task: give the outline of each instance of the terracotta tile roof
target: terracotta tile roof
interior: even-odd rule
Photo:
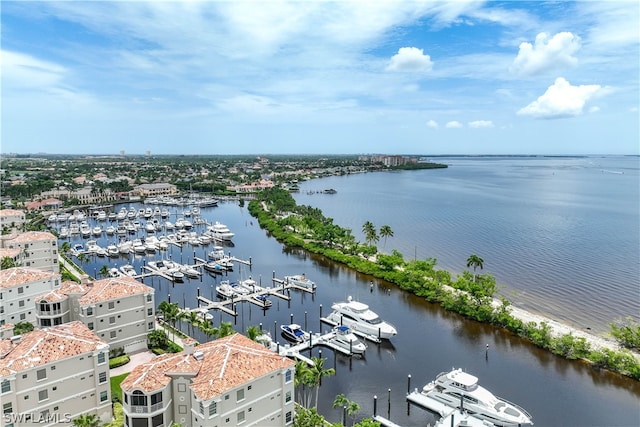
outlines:
[[[104,279],[93,282],[88,292],[79,299],[80,305],[88,305],[100,302],[112,300],[137,294],[153,293],[154,289],[137,281],[135,278],[125,276]]]
[[[0,340],[0,375],[7,375],[93,351],[100,349],[108,349],[108,344],[99,338],[80,321],[75,321],[69,323],[32,331],[23,335],[19,341],[15,342],[11,338]]]
[[[14,258],[15,257],[20,254],[21,250],[21,248],[0,248],[0,259],[6,257]]]
[[[11,216],[25,215],[24,211],[20,210],[12,209],[1,209],[0,212],[0,217]]]
[[[68,298],[69,294],[84,294],[90,290],[89,286],[85,285],[72,281],[64,281],[59,289],[55,289],[49,292],[36,296],[34,299],[35,302],[45,301],[50,303],[55,302],[61,301]]]
[[[56,273],[44,271],[34,268],[26,267],[14,267],[10,269],[0,270],[0,288],[7,288],[49,279],[50,278],[61,277],[59,273]]]
[[[57,239],[51,232],[33,231],[27,232],[21,233],[14,239],[14,242],[20,243],[24,242],[26,243],[30,242],[39,241],[53,240],[57,241]]]
[[[137,366],[121,384],[122,389],[128,392],[138,389],[147,393],[162,388],[170,382],[172,374],[194,374],[190,387],[199,399],[208,400],[220,395],[229,390],[283,368],[292,368],[296,365],[294,361],[276,353],[240,334],[235,334],[230,336],[196,346],[194,354],[178,353],[159,356],[145,364]],[[198,360],[194,355],[199,353],[203,355]]]

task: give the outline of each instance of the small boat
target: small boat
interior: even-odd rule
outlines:
[[[133,277],[137,276],[137,273],[134,266],[130,264],[126,264],[120,267],[120,271],[126,276]]]
[[[171,278],[173,281],[178,282],[182,282],[184,279],[185,275],[182,271],[178,270],[171,270],[166,273],[171,277]]]
[[[316,285],[312,280],[308,279],[304,273],[299,275],[285,276],[283,281],[308,289],[315,289]]]
[[[109,257],[117,257],[120,255],[118,247],[114,244],[111,244],[107,246],[106,250]]]
[[[156,229],[155,224],[154,226],[153,222],[148,221],[145,225],[145,231],[148,233],[155,233]]]
[[[111,235],[115,234],[117,228],[111,225],[107,227],[106,230],[105,229],[107,235]]]
[[[301,343],[310,339],[310,334],[302,329],[300,325],[296,324],[290,324],[288,325],[282,325],[280,326],[282,334],[285,338],[289,340],[297,343]]]
[[[99,257],[105,257],[109,255],[106,249],[102,247],[98,246],[95,251],[96,255]]]
[[[438,374],[435,380],[424,386],[420,394],[441,403],[454,408],[463,409],[477,418],[483,419],[499,426],[516,426],[533,424],[531,415],[517,405],[498,397],[478,384],[478,378],[459,369],[452,369],[451,371]]]
[[[203,267],[206,271],[219,274],[222,274],[225,270],[220,264],[215,261],[209,261],[205,263],[204,262]]]
[[[181,271],[186,277],[193,278],[199,278],[201,274],[200,272],[191,266],[187,265],[182,265],[179,267],[179,271]]]
[[[272,302],[266,294],[258,294],[260,295],[255,295],[254,294],[253,299],[257,301],[257,303],[262,305],[262,308],[266,309],[272,306]]]
[[[354,354],[360,354],[364,353],[367,347],[365,343],[360,340],[352,331],[348,326],[340,325],[335,327],[334,326],[335,337],[332,341],[334,344]]]
[[[225,281],[221,281],[220,285],[216,286],[217,295],[221,297],[221,298],[230,299],[238,295],[235,290],[234,286],[227,280],[223,280]]]
[[[102,232],[102,228],[100,226],[96,226],[92,228],[92,234],[95,236],[101,236]]]
[[[120,277],[121,275],[120,271],[115,267],[113,267],[108,270],[109,277]]]

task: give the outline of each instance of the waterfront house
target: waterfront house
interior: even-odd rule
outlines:
[[[16,427],[29,425],[52,426],[67,424],[82,414],[96,414],[104,423],[112,420],[109,366],[109,346],[79,321],[67,324],[38,330],[0,340],[0,400],[3,412],[2,425],[6,427]]]
[[[272,351],[239,333],[197,346],[191,339],[184,343],[184,349],[181,353],[161,355],[135,368],[121,384],[126,427],[148,427],[178,423],[183,427],[264,426],[284,426],[293,424],[294,406],[294,384],[295,362]]]

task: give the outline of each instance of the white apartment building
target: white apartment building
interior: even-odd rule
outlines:
[[[77,321],[67,324],[33,331],[20,336],[0,340],[0,399],[3,413],[0,423],[1,427],[20,427],[29,425],[50,426],[69,425],[72,420],[80,415],[90,413],[95,414],[105,423],[112,419],[109,366],[109,346],[82,323]]]
[[[272,351],[239,333],[194,347],[194,342],[187,342],[183,352],[158,356],[146,363],[135,368],[121,384],[126,427],[145,427],[168,426],[174,421],[185,427],[278,426],[292,425],[294,413],[294,384],[295,362]]]
[[[21,256],[21,265],[27,267],[32,267],[56,273],[60,272],[58,256],[58,241],[55,235],[49,232],[31,231],[12,235],[11,238],[5,238],[0,241],[4,249],[20,249],[22,253]]]
[[[155,328],[155,310],[154,289],[128,276],[109,278],[88,283],[89,288],[87,292],[77,298],[77,319],[83,323],[99,337],[107,342],[112,349],[123,348],[126,353],[132,353],[147,349],[147,334]],[[76,320],[76,313],[73,309],[70,314],[72,319]],[[73,308],[75,302],[69,301],[70,307]],[[41,310],[38,315],[44,315]]]
[[[46,292],[59,288],[61,283],[61,278],[60,274],[29,267],[14,267],[0,271],[0,326],[9,323],[15,324],[21,322],[29,322],[36,325],[36,319],[35,300],[37,296]]]
[[[26,217],[25,212],[21,210],[11,209],[0,209],[0,229],[6,229],[10,230],[17,231],[22,229],[22,225],[26,222]]]

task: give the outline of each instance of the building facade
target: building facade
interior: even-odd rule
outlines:
[[[152,184],[142,184],[135,187],[131,193],[133,195],[144,197],[148,197],[166,195],[174,195],[179,193],[176,186],[172,184],[168,183],[154,183]]]
[[[3,412],[1,427],[17,427],[29,425],[49,426],[70,425],[72,420],[83,414],[95,414],[105,423],[112,419],[109,366],[109,346],[80,322],[73,322],[68,324],[37,330],[22,335],[0,340],[0,400]]]
[[[60,287],[51,291],[37,296],[35,300],[36,326],[41,328],[48,327],[71,322],[75,320],[79,320],[80,306],[78,300],[81,296],[87,293],[90,289],[88,285],[70,281],[64,281]]]
[[[107,342],[112,349],[123,348],[126,353],[133,353],[147,349],[147,336],[155,327],[155,310],[154,289],[127,276],[108,278],[89,283],[89,290],[77,299],[77,319],[75,311],[71,310],[71,318],[79,320],[83,323],[99,337]],[[70,306],[76,304],[71,301]]]
[[[23,225],[26,221],[26,217],[25,212],[21,210],[11,209],[0,209],[0,229],[5,230],[16,231],[21,230]]]
[[[59,288],[61,284],[61,278],[60,274],[41,270],[29,267],[14,267],[0,271],[0,326],[9,323],[15,324],[21,322],[29,322],[35,325],[37,324],[36,318],[35,301],[36,297],[44,293]]]
[[[185,427],[278,426],[292,425],[294,413],[294,384],[295,362],[272,351],[239,333],[194,347],[194,342],[187,342],[182,353],[160,355],[147,363],[136,367],[121,384],[126,427],[148,427],[165,426],[175,422]]]
[[[10,249],[19,249],[22,253],[20,256],[21,260],[20,262],[22,266],[35,268],[56,273],[60,273],[58,254],[57,237],[49,232],[31,231],[13,235],[10,237],[6,237],[0,240],[3,248]]]

